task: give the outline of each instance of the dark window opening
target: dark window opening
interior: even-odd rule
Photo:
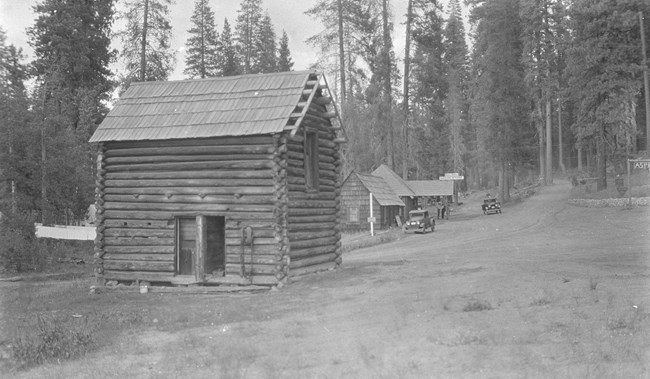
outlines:
[[[316,132],[305,132],[304,145],[304,167],[306,188],[309,190],[318,190],[319,176],[318,137]]]
[[[225,271],[225,217],[206,217],[207,225],[207,254],[205,258],[205,273],[209,275],[223,276]]]

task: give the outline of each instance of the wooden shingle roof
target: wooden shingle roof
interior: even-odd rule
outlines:
[[[377,169],[372,172],[372,175],[382,177],[384,180],[397,196],[417,196],[409,187],[407,183],[392,170],[386,165],[382,164]]]
[[[388,185],[381,177],[364,174],[357,174],[357,176],[364,186],[374,197],[381,206],[405,206],[401,199],[396,195]]]
[[[453,195],[454,186],[453,181],[429,180],[415,180],[411,181],[406,181],[407,184],[415,194],[417,196],[440,196]]]
[[[323,75],[314,71],[295,71],[289,72],[191,80],[158,82],[140,82],[132,83],[92,136],[90,142],[203,138],[227,136],[238,136],[280,133],[285,130],[297,130],[311,102],[321,95],[321,89],[325,87]],[[330,120],[335,128],[341,131],[338,116]]]

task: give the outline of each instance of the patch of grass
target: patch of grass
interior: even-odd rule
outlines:
[[[354,250],[377,245],[397,240],[406,236],[400,228],[392,228],[387,230],[377,231],[375,236],[370,236],[368,232],[360,232],[356,233],[348,232],[342,234],[342,249],[344,253]]]
[[[545,297],[538,297],[540,298],[533,299],[533,301],[529,304],[532,306],[542,306],[547,305],[551,303],[551,300]]]
[[[606,323],[606,329],[613,331],[634,331],[640,329],[640,326],[643,321],[648,315],[638,308],[634,308],[629,311],[622,312],[618,312],[608,316]]]
[[[59,360],[73,359],[84,355],[96,346],[93,335],[98,326],[90,322],[85,317],[79,320],[67,321],[61,318],[37,314],[37,329],[36,335],[22,335],[15,338],[11,344],[14,359],[20,368],[27,368],[50,361]]]
[[[479,311],[492,310],[493,308],[491,304],[487,301],[484,300],[472,299],[463,307],[463,311],[466,312],[474,312]]]

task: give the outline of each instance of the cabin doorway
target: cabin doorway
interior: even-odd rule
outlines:
[[[176,249],[177,253],[176,260],[176,273],[179,275],[193,275],[199,279],[207,275],[223,276],[225,269],[225,217],[221,216],[198,216],[196,217],[180,217],[176,219]]]

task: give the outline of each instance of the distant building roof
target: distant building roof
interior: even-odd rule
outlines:
[[[384,180],[397,196],[417,196],[409,187],[407,183],[392,170],[386,165],[382,164],[375,170],[372,173],[373,176],[378,176],[384,179]]]
[[[405,206],[401,199],[395,194],[385,181],[381,177],[364,174],[357,174],[356,175],[381,206]]]
[[[429,180],[415,180],[411,181],[406,181],[406,183],[411,189],[415,194],[415,196],[438,196],[453,195],[453,190],[454,188],[453,181]]]
[[[155,82],[134,82],[124,93],[91,138],[89,142],[144,140],[155,140],[274,134],[287,130],[297,130],[312,99],[320,94],[322,74],[312,71],[295,71],[281,73],[249,75],[191,80]],[[339,122],[337,116],[331,122]]]

